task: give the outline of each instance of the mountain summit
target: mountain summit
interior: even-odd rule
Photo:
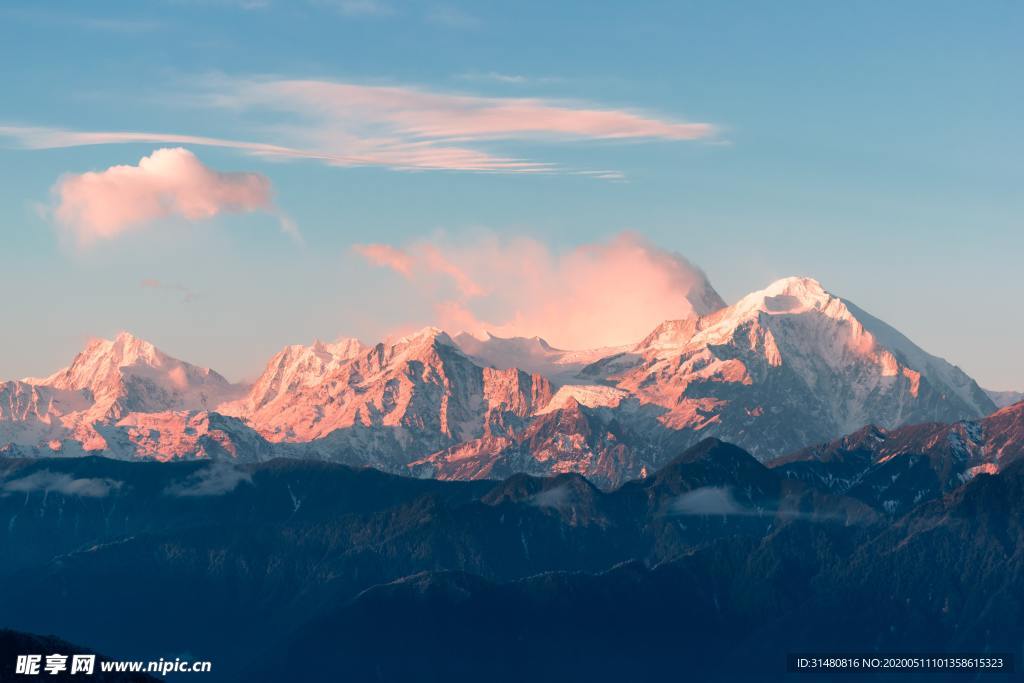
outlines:
[[[663,324],[629,353],[608,359],[584,371],[629,392],[643,403],[663,408],[657,420],[671,429],[698,431],[742,445],[763,459],[784,451],[787,445],[827,440],[826,434],[845,434],[869,423],[890,427],[913,422],[942,421],[979,417],[994,411],[995,405],[973,380],[956,367],[921,350],[900,333],[850,303],[826,291],[815,279],[794,277],[782,279],[711,315]]]
[[[90,341],[69,366],[42,380],[36,380],[35,384],[65,391],[85,391],[91,396],[97,413],[120,418],[129,412],[149,412],[180,409],[206,409],[239,394],[239,389],[216,372],[175,359],[158,349],[151,343],[122,331],[113,340],[99,339]]]
[[[0,415],[0,446],[17,446],[19,451],[62,451],[72,453],[96,451],[111,455],[133,455],[134,447],[125,452],[107,439],[120,421],[135,415],[161,414],[170,411],[203,411],[241,394],[246,388],[231,383],[214,371],[175,359],[146,341],[123,331],[112,340],[98,339],[90,341],[69,366],[43,379],[33,378],[1,384],[0,391],[6,400]]]

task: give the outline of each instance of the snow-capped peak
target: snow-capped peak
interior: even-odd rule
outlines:
[[[367,352],[369,348],[356,338],[340,338],[333,342],[314,341],[311,345],[294,344],[285,347],[271,358],[263,372],[243,399],[218,405],[218,410],[230,415],[242,414],[256,410],[280,397],[303,387],[314,387],[320,384],[325,377]]]
[[[618,385],[668,409],[673,426],[699,424],[712,411],[729,410],[730,403],[716,396],[731,396],[724,386],[746,386],[743,402],[735,401],[740,422],[772,410],[778,415],[814,406],[817,421],[837,433],[849,432],[870,421],[890,426],[910,421],[946,420],[981,416],[991,411],[992,403],[963,371],[925,352],[895,330],[845,300],[827,291],[816,279],[792,276],[775,282],[710,315],[663,323],[621,362],[607,365]],[[798,419],[792,420],[797,430],[803,429]]]
[[[762,315],[796,315],[809,312],[817,312],[833,319],[849,321],[853,318],[842,300],[826,291],[818,281],[812,278],[794,276],[777,280],[763,289],[748,294],[732,305],[718,310],[708,315],[663,322],[635,347],[635,352],[667,352],[672,353],[692,343],[719,343],[732,336],[737,328]]]
[[[319,353],[326,353],[333,357],[344,358],[352,358],[366,351],[368,347],[357,338],[343,337],[331,342],[324,342],[318,339],[313,341],[312,350]]]
[[[42,380],[32,380],[36,384],[66,391],[87,391],[95,403],[93,412],[100,415],[112,410],[117,414],[129,410],[202,409],[241,394],[243,388],[233,385],[213,370],[192,365],[171,357],[147,341],[126,332],[121,332],[112,340],[92,339],[67,367]]]
[[[808,297],[817,299],[828,295],[819,281],[811,277],[805,276],[789,276],[773,281],[762,292],[774,294],[784,294],[802,297]]]
[[[848,313],[839,299],[825,290],[817,280],[807,277],[787,277],[774,282],[764,289],[750,293],[728,309],[733,313],[727,317],[731,318],[749,315],[752,311],[773,314],[796,314],[814,310],[825,313],[831,317],[844,316]]]
[[[464,354],[456,342],[444,331],[436,327],[428,326],[408,335],[386,339],[375,347],[380,352],[385,366],[411,359],[425,361],[430,364],[429,358],[434,357],[443,347],[454,351],[460,355]]]
[[[431,344],[435,342],[451,346],[457,346],[450,336],[442,330],[433,326],[426,326],[410,334],[385,340],[385,345],[393,347],[399,347],[415,345],[425,342]]]
[[[37,383],[64,390],[94,389],[98,383],[105,382],[122,367],[135,366],[146,366],[158,369],[173,360],[150,343],[127,332],[120,332],[113,340],[101,339],[90,340],[82,351],[75,357],[70,366]]]
[[[874,348],[874,341],[870,334],[866,334],[861,324],[851,312],[843,300],[827,291],[817,280],[807,277],[787,277],[774,282],[764,289],[750,293],[731,306],[703,318],[695,324],[692,338],[685,339],[683,343],[719,344],[733,337],[738,329],[765,317],[769,319],[778,316],[807,318],[804,314],[810,314],[839,323],[842,330],[840,344],[857,353],[868,353]],[[813,334],[817,334],[816,330],[808,330]]]

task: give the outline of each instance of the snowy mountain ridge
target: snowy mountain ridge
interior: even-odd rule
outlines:
[[[229,457],[259,460],[277,455],[324,458],[441,478],[474,478],[514,472],[580,472],[608,485],[652,471],[678,450],[710,435],[736,443],[765,460],[875,424],[887,429],[917,422],[947,422],[979,418],[996,410],[992,400],[962,370],[922,350],[895,329],[827,291],[813,278],[785,278],[709,314],[661,323],[641,341],[624,347],[576,351],[557,350],[541,338],[452,336],[435,327],[368,346],[355,339],[287,346],[275,355],[252,386],[233,385],[216,372],[177,360],[130,334],[90,342],[68,367],[46,378],[0,384],[0,447],[19,454],[98,452],[127,458]]]

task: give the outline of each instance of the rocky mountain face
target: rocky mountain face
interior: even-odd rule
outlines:
[[[1003,391],[985,390],[986,393],[999,409],[1019,402],[1024,401],[1024,392],[1018,391]]]
[[[59,391],[84,392],[92,401],[91,413],[98,418],[120,418],[132,412],[154,412],[179,409],[209,409],[241,391],[214,371],[189,364],[170,357],[149,343],[126,333],[121,333],[113,340],[92,340],[69,366],[44,379],[31,381],[35,385],[49,387]]]
[[[654,472],[670,454],[712,435],[738,444],[765,461],[873,424],[888,430],[907,424],[978,419],[996,410],[992,400],[963,371],[921,350],[897,331],[806,278],[787,278],[706,315],[662,323],[644,339],[627,347],[581,351],[556,350],[541,339],[456,336],[432,328],[370,346],[351,339],[286,348],[275,356],[252,387],[233,386],[215,372],[178,361],[130,335],[91,343],[68,368],[45,379],[0,384],[0,449],[21,455],[102,453],[116,457],[168,459],[219,456],[258,461],[274,455],[328,459],[424,477],[472,479],[512,474],[580,473],[607,487]]]
[[[905,513],[828,487],[829,477],[804,480],[767,466],[739,448],[710,438],[679,454],[647,478],[604,492],[576,473],[541,478],[518,474],[500,482],[423,480],[310,460],[130,462],[99,458],[0,458],[0,597],[0,610],[9,628],[54,634],[117,658],[154,658],[180,652],[215,661],[215,681],[336,680],[339,669],[355,680],[480,680],[482,670],[495,680],[649,680],[685,670],[700,680],[785,680],[782,652],[846,647],[877,651],[996,651],[1018,647],[1024,634],[1020,613],[1024,462],[1009,463],[998,475],[981,474],[944,495],[934,491]],[[891,495],[902,499],[916,494],[916,482],[897,478]],[[332,667],[324,667],[322,653],[331,652]]]
[[[533,413],[548,402],[552,385],[544,376],[528,374],[516,368],[498,369],[475,364],[445,332],[429,327],[413,335],[367,348],[355,343],[344,343],[341,351],[320,344],[308,349],[290,347],[276,357],[245,398],[219,406],[220,412],[241,417],[268,440],[277,443],[306,444],[304,451],[353,463],[370,464],[393,471],[419,456],[474,439],[503,439],[524,426]]]
[[[663,464],[664,453],[675,452],[709,435],[740,444],[764,461],[873,423],[885,428],[930,421],[948,422],[990,414],[995,408],[988,396],[961,370],[920,350],[898,332],[806,278],[788,278],[710,315],[663,323],[641,342],[576,369],[572,380],[561,384],[529,428],[511,438],[464,443],[415,461],[408,467],[416,474],[446,478],[500,476],[515,471],[535,473],[578,471],[607,486],[645,475]],[[491,340],[474,347],[500,348],[507,340]]]
[[[953,490],[980,473],[995,473],[1024,457],[1024,401],[1002,409],[981,420],[910,425],[890,430],[870,425],[837,440],[809,447],[771,462],[771,466],[791,477],[821,485],[832,491],[852,496],[895,513],[907,512],[920,502]]]
[[[763,459],[873,423],[886,427],[929,421],[951,421],[967,417],[980,417],[993,411],[995,406],[975,382],[957,368],[920,350],[895,330],[824,290],[816,281],[805,278],[788,278],[747,296],[734,305],[707,316],[663,324],[629,353],[611,357],[585,369],[583,374],[619,388],[644,405],[658,408],[657,421],[669,429],[699,432],[743,445]]]
[[[149,421],[166,425],[168,412],[205,411],[244,392],[244,387],[232,384],[216,372],[174,359],[147,342],[122,332],[113,340],[93,340],[65,368],[48,377],[5,382],[0,387],[0,447],[19,453],[61,453],[79,455],[88,452],[104,452],[113,456],[130,457],[136,454],[134,447],[120,448],[117,434],[121,424],[137,427]],[[192,448],[175,451],[171,444],[159,447],[161,459],[194,453]],[[188,441],[190,434],[183,433],[173,436],[179,443]]]

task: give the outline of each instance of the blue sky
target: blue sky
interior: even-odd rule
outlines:
[[[352,250],[358,244],[456,246],[527,239],[558,255],[630,231],[699,265],[728,302],[787,274],[808,275],[903,331],[928,351],[949,358],[990,388],[1024,389],[1021,257],[1024,253],[1024,98],[1022,94],[1024,7],[1018,2],[554,3],[453,3],[340,0],[264,2],[182,0],[114,3],[6,2],[0,10],[0,191],[5,329],[0,378],[47,373],[66,363],[86,338],[129,329],[184,359],[214,367],[233,378],[252,377],[281,345],[351,334],[369,341],[402,327],[432,322],[429,297],[394,272],[369,264]],[[219,177],[223,183],[267,182],[201,216],[186,210],[105,225],[60,211],[83,173],[134,164],[159,149],[182,146],[195,155],[196,173],[249,173]],[[81,145],[81,133],[99,133],[102,144]],[[281,231],[283,219],[297,226],[300,240]],[[123,142],[125,132],[149,134],[145,141]]]

